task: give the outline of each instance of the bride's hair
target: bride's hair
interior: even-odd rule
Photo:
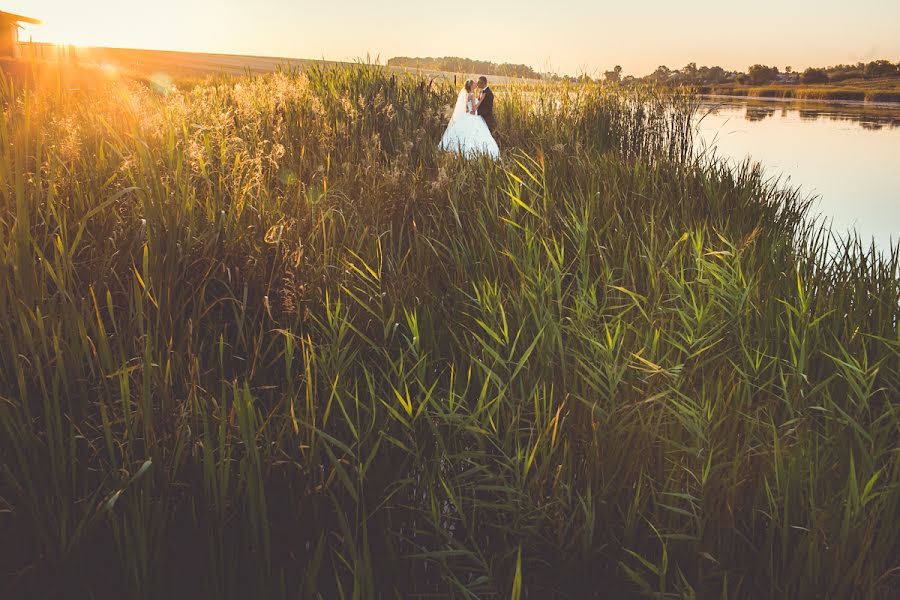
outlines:
[[[472,90],[472,86],[473,86],[475,82],[470,79],[465,82],[465,88],[466,92],[471,92]]]

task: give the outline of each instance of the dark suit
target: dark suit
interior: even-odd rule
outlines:
[[[492,135],[496,127],[496,121],[493,110],[494,95],[490,88],[486,87],[482,92],[482,98],[477,110],[477,114],[483,117]]]

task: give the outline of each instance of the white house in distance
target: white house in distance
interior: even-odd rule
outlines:
[[[19,50],[18,37],[18,32],[21,26],[20,23],[37,24],[41,24],[40,20],[11,13],[0,11],[0,58],[17,58]]]

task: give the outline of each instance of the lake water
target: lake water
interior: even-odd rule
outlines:
[[[788,185],[799,186],[804,193],[818,197],[812,210],[830,222],[834,233],[843,235],[854,227],[864,241],[873,240],[884,251],[900,240],[900,107],[733,99],[708,98],[704,103],[699,124],[700,144],[707,149],[714,147],[717,155],[737,161],[750,157],[763,165],[770,176],[782,176]]]

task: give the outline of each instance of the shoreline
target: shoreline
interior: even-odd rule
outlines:
[[[787,97],[779,96],[762,96],[701,93],[700,97],[704,99],[728,99],[748,101],[754,101],[778,103],[794,103],[798,104],[807,103],[813,103],[823,105],[844,106],[858,108],[878,108],[895,109],[900,111],[900,101],[878,101],[808,98]]]
[[[883,104],[900,105],[900,88],[893,79],[886,84],[882,82],[870,82],[866,88],[866,84],[842,85],[784,85],[739,87],[728,85],[698,85],[695,89],[702,95],[718,95],[732,97],[829,102],[855,102],[869,104]]]

